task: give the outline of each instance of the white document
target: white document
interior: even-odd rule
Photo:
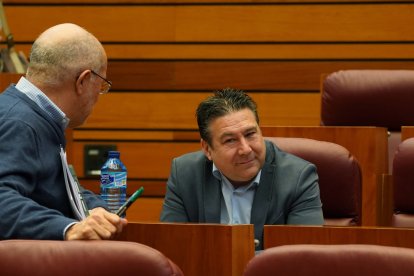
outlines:
[[[88,210],[83,198],[76,176],[72,175],[74,172],[74,170],[71,171],[70,167],[67,162],[66,154],[61,146],[60,154],[63,170],[66,188],[70,203],[72,209],[75,215],[78,220],[82,220],[86,218],[88,214]]]

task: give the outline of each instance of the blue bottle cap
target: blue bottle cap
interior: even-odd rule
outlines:
[[[118,151],[108,151],[108,158],[119,158],[120,156],[120,152]]]

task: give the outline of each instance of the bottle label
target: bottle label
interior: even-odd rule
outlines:
[[[126,186],[127,174],[126,172],[109,172],[107,173],[101,174],[101,186],[107,188],[117,187],[121,187]]]

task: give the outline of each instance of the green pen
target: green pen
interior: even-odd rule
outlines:
[[[122,216],[126,211],[132,204],[142,193],[144,189],[145,188],[141,187],[136,191],[135,191],[133,195],[120,207],[116,213],[118,216]]]

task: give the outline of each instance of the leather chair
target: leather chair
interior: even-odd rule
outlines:
[[[392,226],[397,227],[414,227],[414,138],[410,138],[405,140],[399,145],[393,160],[393,173],[392,180],[393,178],[394,208],[392,218]]]
[[[352,156],[348,150],[338,144],[305,138],[271,137],[264,138],[271,141],[277,146],[284,151],[293,154],[314,164],[317,168],[319,179],[319,185],[325,224],[335,226],[353,226],[361,224],[361,204],[362,200],[361,196],[362,182],[360,167],[356,159]]]
[[[414,114],[413,110],[414,102],[414,70],[343,70],[329,74],[323,81],[321,93],[322,94],[321,111],[321,125],[330,126],[374,126],[387,128],[390,134],[388,146],[389,164],[389,171],[392,172],[392,162],[395,150],[401,141],[400,126],[409,126],[414,125]]]
[[[244,272],[244,276],[276,275],[293,276],[339,276],[362,275],[388,276],[392,275],[407,276],[414,275],[414,249],[375,245],[351,244],[341,245],[288,245],[270,248],[265,250],[250,260]]]
[[[156,276],[167,275],[184,275],[179,267],[157,250],[142,244],[132,242],[118,241],[62,241],[40,240],[5,240],[0,242],[0,269],[1,275],[69,275],[73,276],[108,275],[152,275]]]

